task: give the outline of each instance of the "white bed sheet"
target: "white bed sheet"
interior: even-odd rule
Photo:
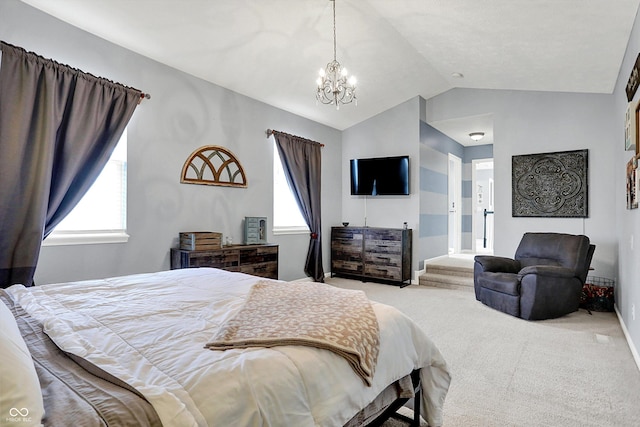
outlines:
[[[391,306],[372,302],[380,327],[380,349],[373,385],[368,388],[343,358],[325,350],[296,346],[219,351],[204,349],[219,327],[241,307],[250,288],[260,277],[208,268],[175,270],[88,281],[27,287],[16,285],[6,289],[30,314],[44,324],[46,333],[63,350],[85,358],[138,389],[153,405],[165,426],[341,426],[375,398],[386,386],[417,368],[422,368],[423,395],[422,410],[431,426],[442,425],[442,409],[450,378],[444,359],[432,342],[411,320]]]

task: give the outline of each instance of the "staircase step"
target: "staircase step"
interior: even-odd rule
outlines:
[[[443,275],[460,276],[462,277],[473,278],[473,267],[455,266],[437,264],[433,264],[427,263],[425,266],[427,273],[431,273]]]
[[[453,289],[458,289],[473,290],[473,277],[459,276],[426,272],[419,276],[419,284],[421,285],[439,287]]]
[[[426,260],[425,263],[425,272],[419,276],[419,284],[422,285],[454,289],[474,290],[473,286],[474,260],[472,256],[457,255],[451,256],[446,255]]]

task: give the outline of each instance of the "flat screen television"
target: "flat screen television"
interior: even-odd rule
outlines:
[[[409,156],[398,156],[396,157],[388,157],[357,159],[350,159],[350,166],[351,195],[366,195],[370,196],[383,195],[409,195]]]

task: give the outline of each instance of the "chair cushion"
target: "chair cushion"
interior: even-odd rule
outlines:
[[[514,258],[520,262],[522,267],[534,265],[542,265],[561,266],[575,271],[577,276],[580,270],[581,271],[589,267],[584,265],[589,249],[590,243],[589,238],[583,235],[573,235],[561,233],[525,233],[516,251]]]
[[[520,317],[520,297],[516,295],[511,295],[486,288],[481,288],[480,302],[492,308],[516,317]]]
[[[482,255],[476,255],[474,258],[475,261],[474,266],[475,268],[475,264],[479,264],[482,268],[482,272],[497,272],[516,273],[521,270],[520,262],[509,258],[496,256]]]
[[[489,272],[485,272],[478,276],[478,283],[480,287],[507,294],[517,296],[519,295],[520,282],[518,274]]]

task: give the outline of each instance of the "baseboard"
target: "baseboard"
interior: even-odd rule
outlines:
[[[419,276],[426,272],[426,268],[424,268],[420,270],[415,270],[414,273],[413,279],[411,280],[411,284],[415,285],[419,285]]]
[[[640,372],[640,356],[629,334],[625,324],[621,315],[618,310],[617,304],[614,308],[628,345],[629,347],[637,367]]]
[[[291,280],[288,281],[292,283],[299,282],[312,282],[314,281],[311,277],[307,276],[297,279]],[[330,273],[328,276],[326,273],[324,277],[330,277]]]

